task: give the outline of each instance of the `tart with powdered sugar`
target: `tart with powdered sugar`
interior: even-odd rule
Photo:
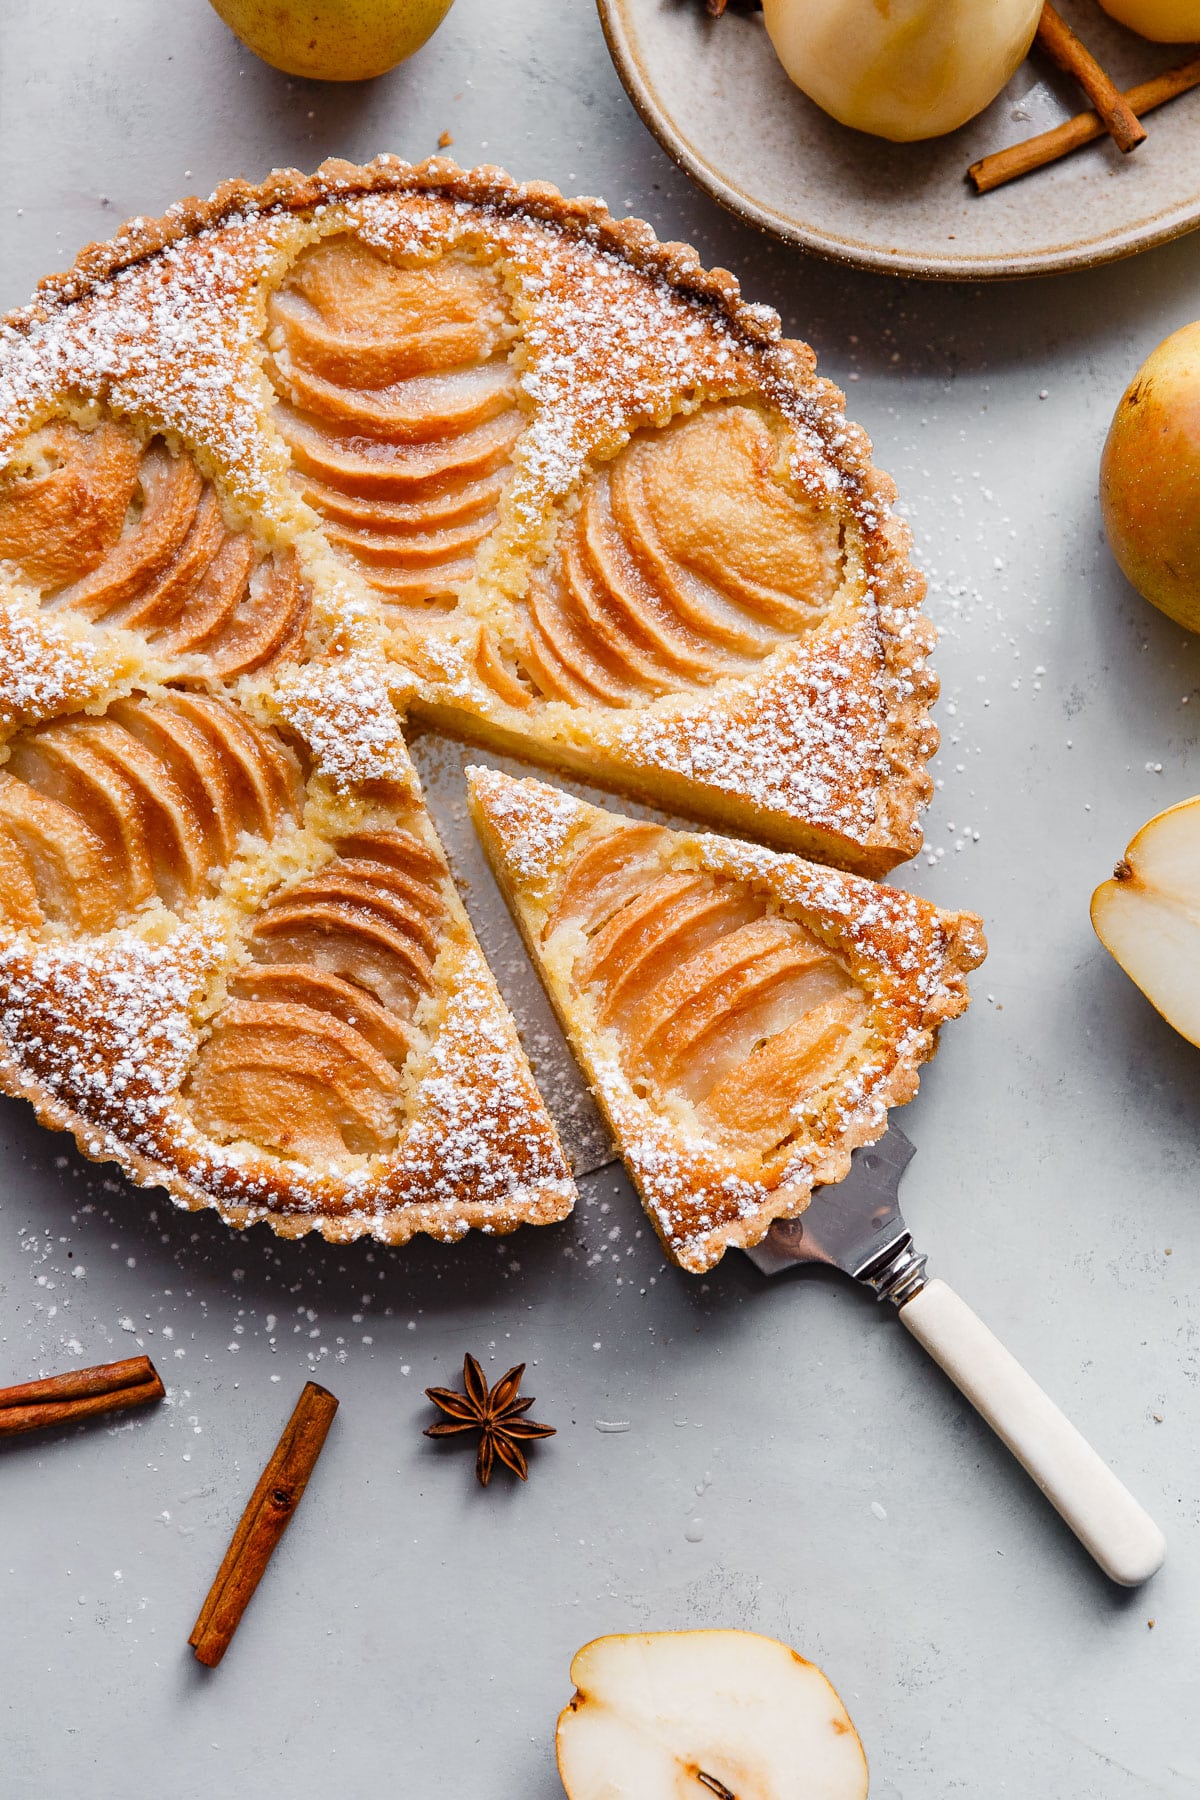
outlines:
[[[931,637],[889,485],[805,346],[783,340],[774,314],[742,302],[733,278],[600,207],[484,169],[381,160],[229,185],[92,247],[0,326],[0,956],[3,1082],[86,1148],[239,1223],[265,1216],[281,1231],[402,1238],[562,1216],[573,1192],[560,1149],[427,821],[398,723],[406,714],[858,870],[879,874],[918,848],[934,684],[924,665]]]
[[[933,1055],[940,1026],[968,1005],[965,976],[985,955],[981,923],[972,913],[946,913],[913,896],[785,854],[719,837],[681,832],[608,813],[545,784],[479,768],[468,771],[471,812],[504,893],[666,1250],[683,1268],[703,1272],[731,1245],[754,1245],[775,1219],[801,1213],[815,1186],[844,1178],[852,1149],[876,1140],[886,1128],[887,1110],[916,1093],[919,1065]]]

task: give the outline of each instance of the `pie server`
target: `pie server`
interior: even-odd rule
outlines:
[[[840,1183],[818,1189],[802,1217],[775,1222],[759,1245],[745,1252],[768,1277],[803,1263],[819,1263],[841,1270],[895,1305],[904,1324],[1012,1452],[1098,1564],[1113,1581],[1130,1588],[1144,1582],[1161,1566],[1166,1549],[1161,1531],[1093,1449],[1001,1343],[946,1283],[925,1273],[926,1258],[916,1250],[899,1208],[897,1186],[916,1149],[894,1123],[876,1144],[854,1151],[849,1175]]]

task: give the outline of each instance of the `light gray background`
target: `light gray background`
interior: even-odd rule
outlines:
[[[14,1103],[0,1105],[0,1380],[150,1350],[171,1387],[169,1404],[122,1425],[15,1441],[0,1450],[0,1784],[4,1799],[403,1794],[415,1800],[553,1800],[553,1727],[573,1650],[594,1634],[625,1629],[735,1624],[781,1635],[824,1666],[845,1697],[872,1759],[874,1800],[1108,1800],[1198,1793],[1200,1327],[1196,1310],[1198,1054],[1165,1026],[1092,938],[1087,899],[1142,820],[1197,788],[1200,646],[1135,597],[1109,563],[1095,510],[1096,460],[1113,403],[1144,353],[1200,309],[1200,236],[1091,275],[999,289],[911,287],[806,261],[742,228],[685,184],[645,133],[618,86],[587,0],[458,0],[437,39],[407,67],[361,90],[289,83],[242,51],[202,0],[4,0],[0,10],[0,303],[13,304],[87,240],[231,173],[390,150],[420,158],[449,130],[455,155],[604,196],[732,268],[815,346],[899,483],[933,587],[944,741],[925,857],[902,877],[936,901],[985,913],[992,953],[904,1125],[919,1144],[905,1207],[930,1255],[1112,1460],[1169,1532],[1170,1563],[1146,1592],[1114,1592],[892,1316],[831,1279],[767,1283],[735,1256],[705,1281],[665,1268],[622,1177],[594,1175],[572,1222],[498,1243],[339,1250],[230,1233],[87,1164]],[[221,1670],[196,1667],[185,1638],[241,1506],[305,1376],[328,1382],[344,1402],[308,1496]],[[476,1490],[468,1461],[423,1440],[425,1384],[451,1380],[467,1347],[495,1374],[524,1358],[539,1416],[559,1426],[525,1489]]]

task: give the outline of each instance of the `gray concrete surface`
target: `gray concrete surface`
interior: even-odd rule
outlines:
[[[932,1257],[1118,1467],[1170,1534],[1169,1566],[1146,1592],[1114,1592],[894,1319],[830,1279],[766,1283],[736,1257],[704,1281],[667,1269],[615,1169],[591,1177],[571,1223],[507,1240],[403,1251],[238,1238],[84,1162],[13,1102],[0,1105],[0,1380],[148,1349],[170,1382],[170,1404],[125,1424],[15,1441],[0,1451],[0,1792],[6,1800],[402,1795],[415,1800],[553,1800],[552,1732],[574,1648],[602,1631],[722,1624],[777,1633],[823,1664],[845,1697],[872,1758],[874,1800],[1115,1800],[1200,1793],[1198,1145],[1200,1057],[1160,1020],[1092,938],[1087,898],[1144,817],[1199,787],[1200,645],[1139,602],[1109,563],[1096,518],[1096,457],[1114,401],[1145,351],[1200,310],[1200,236],[1091,275],[1001,289],[908,287],[810,262],[745,230],[685,184],[644,132],[613,76],[588,0],[458,0],[440,35],[411,65],[360,91],[289,83],[242,51],[202,0],[5,0],[0,10],[0,304],[13,304],[84,241],[230,173],[389,149],[418,158],[448,129],[457,155],[602,195],[730,267],[814,344],[897,478],[934,586],[944,738],[926,856],[904,878],[935,900],[984,912],[993,950],[905,1125],[919,1146],[906,1207]],[[329,1383],[344,1403],[310,1492],[221,1670],[199,1670],[184,1641],[242,1502],[305,1376]],[[475,1490],[468,1461],[423,1440],[425,1384],[450,1379],[468,1347],[495,1372],[526,1359],[539,1416],[559,1425],[525,1489]]]

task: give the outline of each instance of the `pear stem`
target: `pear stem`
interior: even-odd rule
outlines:
[[[716,1800],[737,1800],[736,1796],[717,1778],[712,1776],[701,1770],[697,1770],[697,1780],[718,1798]]]

